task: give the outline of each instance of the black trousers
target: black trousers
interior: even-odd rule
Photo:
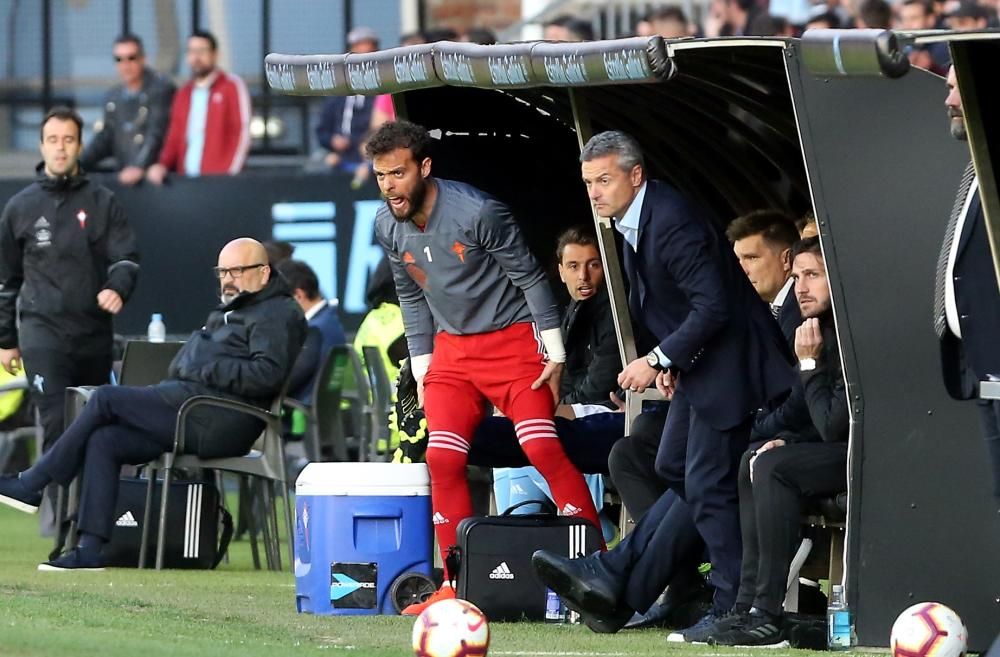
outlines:
[[[682,384],[674,393],[656,460],[656,470],[674,493],[688,505],[695,526],[707,549],[712,568],[710,581],[715,588],[713,611],[723,614],[735,604],[739,584],[742,556],[737,479],[740,457],[746,450],[750,432],[750,417],[738,426],[724,430],[714,429],[690,404],[685,395]]]
[[[992,467],[993,479],[993,494],[1000,502],[1000,400],[977,400],[980,411],[980,422],[984,438],[986,442],[988,453]]]
[[[44,447],[46,451],[65,429],[65,391],[66,387],[100,385],[108,383],[112,365],[111,351],[94,355],[93,353],[67,354],[55,349],[28,348],[22,351],[22,358],[33,401],[38,408],[44,436]]]
[[[78,524],[80,532],[96,535],[106,540],[110,540],[118,492],[120,467],[125,464],[137,465],[149,462],[173,447],[177,409],[166,403],[152,387],[105,386],[95,391],[81,413],[51,447],[35,466],[58,483],[66,486],[82,471]]]
[[[667,489],[667,485],[655,472],[655,460],[666,419],[666,412],[655,411],[641,414],[633,422],[629,436],[615,443],[608,457],[608,468],[611,479],[625,506],[634,519],[638,521],[653,505]]]
[[[740,513],[743,536],[742,576],[737,602],[777,615],[782,613],[789,567],[797,547],[803,502],[806,497],[835,494],[846,490],[847,476],[847,445],[843,443],[798,443],[771,449],[760,454],[754,462],[752,483],[749,462],[754,452],[747,451],[741,461],[739,477]]]
[[[613,549],[598,556],[610,572],[620,581],[624,582],[622,602],[635,611],[645,613],[668,585],[680,592],[689,591],[701,583],[697,569],[704,549],[704,543],[694,522],[691,507],[673,491],[669,490],[660,496],[638,522],[635,528]]]

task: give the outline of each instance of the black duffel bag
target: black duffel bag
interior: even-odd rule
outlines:
[[[541,548],[574,558],[597,551],[601,544],[600,531],[589,522],[579,517],[558,516],[551,502],[529,500],[515,505],[499,516],[473,517],[462,520],[457,527],[458,546],[449,560],[449,572],[457,573],[457,596],[474,604],[492,621],[545,620],[546,588],[536,577],[531,561],[532,554]],[[547,512],[522,515],[510,515],[513,510],[527,504],[541,504]]]

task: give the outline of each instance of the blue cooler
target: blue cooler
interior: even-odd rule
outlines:
[[[296,482],[296,534],[295,565],[297,610],[301,613],[351,615],[397,614],[389,593],[394,582],[404,574],[419,573],[430,576],[432,564],[432,531],[429,475],[425,464],[353,463],[311,463],[303,470]]]

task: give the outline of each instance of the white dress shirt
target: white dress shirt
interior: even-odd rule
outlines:
[[[961,237],[972,201],[978,189],[978,179],[976,176],[971,184],[961,213],[957,221],[947,265],[945,281],[945,312],[948,329],[959,339],[962,337],[954,287],[954,269],[957,258]]]

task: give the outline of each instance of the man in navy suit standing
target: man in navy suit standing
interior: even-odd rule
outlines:
[[[970,161],[962,179],[945,235],[938,263],[934,302],[934,328],[941,342],[943,374],[946,390],[955,399],[976,399],[979,394],[979,381],[1000,381],[1000,297],[976,175]],[[993,467],[993,493],[1000,501],[1000,400],[978,400],[982,428]],[[949,92],[946,100],[952,136],[962,141],[967,141],[962,102],[953,66],[947,77]]]
[[[617,380],[622,387],[638,393],[654,385],[673,395],[655,467],[670,489],[645,515],[636,529],[619,547],[605,554],[571,561],[540,550],[532,559],[539,577],[571,607],[582,612],[589,626],[615,632],[634,611],[644,612],[660,592],[643,584],[663,577],[662,569],[685,552],[681,539],[666,539],[668,552],[646,550],[673,524],[672,515],[690,514],[707,548],[712,566],[711,581],[716,590],[712,610],[696,624],[670,638],[692,642],[703,641],[732,609],[739,583],[741,554],[737,483],[740,456],[746,450],[753,413],[782,397],[795,381],[791,358],[777,323],[743,272],[721,230],[703,212],[665,182],[647,179],[642,154],[633,137],[613,130],[593,136],[581,154],[583,179],[598,216],[612,218],[624,239],[623,259],[629,283],[629,307],[639,326],[639,347],[650,351],[627,364]]]

